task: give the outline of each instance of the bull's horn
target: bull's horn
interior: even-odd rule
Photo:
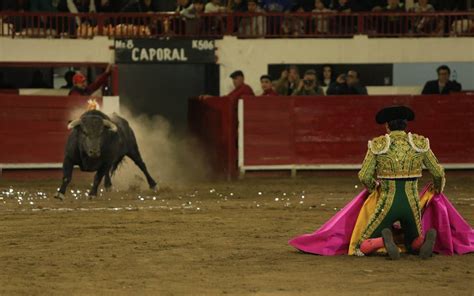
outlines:
[[[71,121],[68,125],[67,127],[69,131],[70,130],[81,124],[81,120],[79,119],[78,119]]]
[[[111,131],[116,132],[117,132],[117,125],[112,122],[112,121],[105,119],[103,120],[104,126],[108,127]]]

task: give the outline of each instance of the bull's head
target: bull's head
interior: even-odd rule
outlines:
[[[78,142],[81,147],[83,151],[85,151],[90,158],[96,158],[100,157],[103,134],[109,130],[113,132],[117,132],[117,126],[112,121],[102,118],[98,116],[85,116],[68,123],[68,129],[72,129],[77,128],[79,136]]]

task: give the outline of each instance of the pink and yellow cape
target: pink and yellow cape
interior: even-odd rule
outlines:
[[[335,215],[330,219],[320,228],[313,233],[296,237],[289,241],[289,244],[303,252],[327,256],[348,254],[353,256],[355,252],[355,247],[362,233],[368,222],[369,217],[374,211],[379,195],[377,190],[370,194],[367,190],[364,190]],[[457,211],[444,194],[435,194],[430,190],[431,186],[427,184],[420,194],[420,206],[422,209],[422,226],[424,232],[432,228],[436,229],[438,234],[434,248],[434,252],[445,255],[462,254],[474,252],[474,230],[463,218]]]

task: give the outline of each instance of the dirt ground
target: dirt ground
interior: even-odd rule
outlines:
[[[382,257],[352,257],[346,256],[326,257],[303,254],[288,246],[287,241],[297,235],[314,231],[361,190],[355,172],[335,172],[295,178],[250,177],[240,181],[226,182],[202,182],[183,185],[167,184],[162,192],[154,193],[131,188],[127,191],[106,193],[94,200],[90,200],[84,195],[88,182],[79,181],[72,185],[64,203],[51,198],[58,185],[58,180],[38,181],[22,181],[0,180],[0,295],[249,295],[474,295],[474,254],[459,256],[438,256],[422,262],[415,256],[404,256],[398,261],[390,261]],[[470,224],[474,226],[474,172],[448,172],[447,196]]]

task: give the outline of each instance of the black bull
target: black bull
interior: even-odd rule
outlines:
[[[99,111],[93,110],[85,113],[78,119],[69,123],[68,129],[73,129],[67,140],[63,165],[63,177],[61,186],[55,197],[63,200],[67,187],[71,180],[72,176],[73,166],[78,165],[82,171],[96,172],[91,190],[89,194],[92,197],[97,195],[97,191],[103,177],[105,177],[104,185],[107,191],[112,187],[111,177],[125,156],[131,158],[144,174],[151,189],[156,189],[157,184],[153,178],[149,174],[140,154],[134,133],[126,120],[114,113],[111,118]]]

